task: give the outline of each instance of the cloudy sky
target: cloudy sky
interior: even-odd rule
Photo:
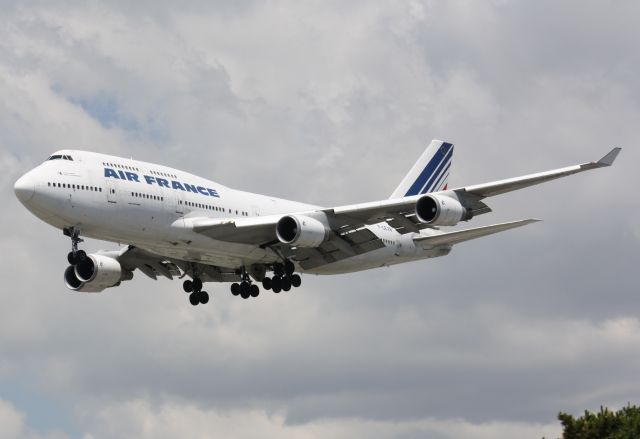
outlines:
[[[122,438],[225,437],[306,438],[335,437],[470,439],[559,436],[557,413],[640,402],[640,289],[636,278],[640,252],[638,149],[640,106],[639,2],[569,1],[237,1],[217,0],[178,6],[166,1],[0,2],[0,181],[2,206],[0,321],[0,425],[2,438]],[[614,146],[625,147],[615,166],[490,200],[495,212],[473,221],[476,225],[534,216],[545,222],[457,246],[449,257],[338,277],[305,277],[303,288],[285,295],[262,294],[258,300],[243,301],[227,293],[227,286],[213,286],[210,305],[192,308],[178,283],[141,277],[97,296],[68,292],[61,281],[69,240],[34,217],[13,197],[13,181],[58,148],[76,148],[129,156],[181,168],[237,188],[325,205],[333,205],[387,198],[432,137],[456,143],[451,185],[472,184],[597,159]],[[86,250],[113,249],[116,244],[88,240]]]

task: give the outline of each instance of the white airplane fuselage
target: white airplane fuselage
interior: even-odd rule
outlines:
[[[233,269],[254,264],[271,264],[281,259],[269,246],[259,246],[216,240],[195,231],[189,226],[189,221],[196,218],[233,219],[276,215],[317,210],[317,206],[231,189],[211,180],[165,166],[98,153],[75,150],[56,151],[53,156],[70,157],[46,161],[23,176],[15,185],[16,193],[21,202],[37,217],[57,228],[77,227],[84,236],[102,240],[129,244],[164,257]],[[384,247],[306,271],[317,274],[332,274],[352,272],[449,254],[451,246],[431,246],[414,243],[413,234],[401,234],[383,222],[366,227],[385,243]],[[427,229],[422,234],[437,234],[437,230]],[[296,271],[305,272],[299,265]]]

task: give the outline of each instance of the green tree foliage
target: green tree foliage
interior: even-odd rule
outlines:
[[[592,413],[586,410],[583,416],[576,418],[569,414],[563,412],[559,413],[558,418],[563,427],[563,434],[562,439],[640,439],[640,407],[628,405],[620,410],[615,412],[601,406],[599,413]]]

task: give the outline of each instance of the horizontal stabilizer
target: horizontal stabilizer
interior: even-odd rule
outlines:
[[[440,245],[451,245],[493,234],[541,221],[537,219],[527,219],[523,220],[503,223],[463,230],[445,233],[439,233],[435,230],[428,230],[431,236],[421,236],[414,238],[414,242],[422,244],[426,244],[435,246]]]

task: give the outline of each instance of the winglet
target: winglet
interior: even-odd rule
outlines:
[[[611,166],[614,162],[621,149],[620,147],[615,147],[617,148],[614,148],[607,154],[596,163],[600,167],[604,167]]]

